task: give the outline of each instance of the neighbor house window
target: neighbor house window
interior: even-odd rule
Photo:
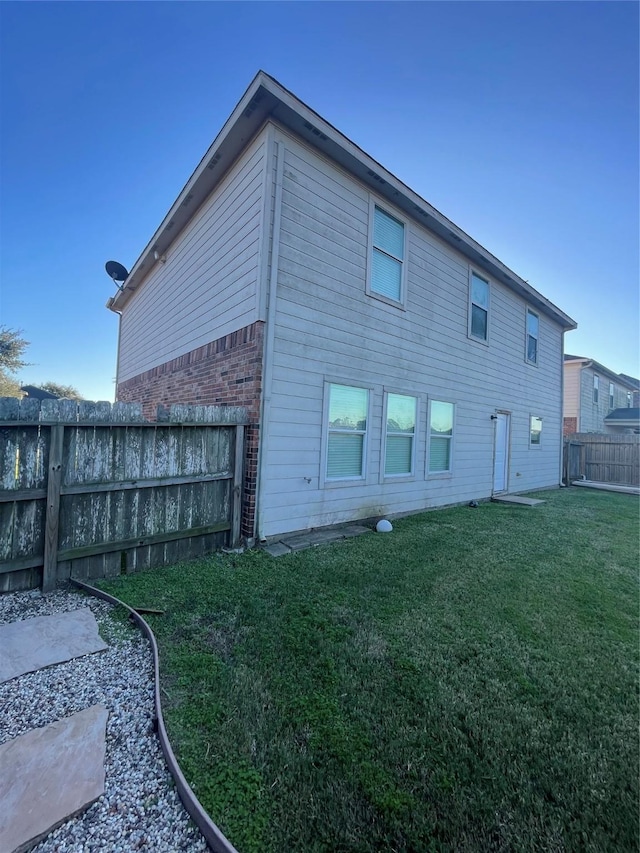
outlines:
[[[417,400],[415,397],[389,393],[386,399],[386,433],[384,471],[385,476],[412,475],[414,468],[414,441],[416,425]]]
[[[599,376],[594,374],[593,381],[593,402],[598,404],[599,394]]]
[[[405,259],[405,227],[403,223],[377,206],[373,204],[373,232],[371,265],[369,281],[369,292],[386,298],[395,302],[403,302],[404,263]]]
[[[488,332],[490,289],[489,282],[472,272],[470,286],[469,325],[469,332],[470,336],[479,340],[484,341],[488,341]]]
[[[329,384],[329,403],[326,472],[326,478],[332,480],[362,478],[365,472],[365,460],[369,393],[367,389],[337,384]]]
[[[615,395],[615,387],[613,383],[609,383],[609,407],[612,411],[615,407],[614,405]]]
[[[541,444],[542,418],[532,415],[530,418],[530,446],[538,446]]]
[[[452,443],[454,419],[454,404],[433,400],[430,405],[429,422],[429,438],[428,473],[438,473],[451,471],[452,453]]]
[[[526,357],[527,361],[537,365],[538,361],[539,316],[528,308],[527,310]]]

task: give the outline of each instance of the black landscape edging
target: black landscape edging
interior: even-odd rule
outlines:
[[[154,685],[155,707],[157,722],[157,733],[165,759],[184,807],[199,829],[213,853],[239,853],[228,840],[206,812],[186,780],[177,761],[168,738],[162,712],[160,693],[159,672],[159,658],[157,644],[153,631],[141,615],[128,605],[115,597],[82,581],[71,578],[71,583],[80,589],[113,605],[120,605],[128,611],[130,616],[150,642],[152,648],[154,663]]]

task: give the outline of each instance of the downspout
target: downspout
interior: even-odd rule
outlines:
[[[261,491],[266,478],[266,464],[268,455],[269,433],[268,427],[270,418],[276,314],[279,252],[284,162],[284,143],[274,141],[276,160],[276,173],[274,207],[272,222],[271,255],[268,278],[267,307],[267,316],[263,347],[263,383],[260,422],[257,489],[256,490],[256,528],[258,541],[264,541],[264,537],[261,513]]]
[[[118,388],[120,368],[120,350],[121,336],[122,316],[122,312],[115,309],[110,309],[118,314],[118,327],[117,342],[116,365],[114,396],[114,401],[117,401],[118,395]]]

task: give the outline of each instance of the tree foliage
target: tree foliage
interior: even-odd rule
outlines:
[[[12,329],[5,326],[0,326],[0,369],[3,373],[7,371],[11,373],[15,372],[23,367],[27,366],[28,362],[24,361],[22,356],[29,344],[22,336],[22,330]]]

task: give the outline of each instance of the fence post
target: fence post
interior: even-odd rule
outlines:
[[[43,576],[42,590],[46,593],[55,589],[57,578],[57,562],[59,518],[64,430],[64,423],[56,423],[51,425],[46,513]]]
[[[235,428],[235,450],[234,469],[233,492],[232,525],[232,547],[237,547],[240,543],[241,526],[244,461],[244,425],[238,424]]]

